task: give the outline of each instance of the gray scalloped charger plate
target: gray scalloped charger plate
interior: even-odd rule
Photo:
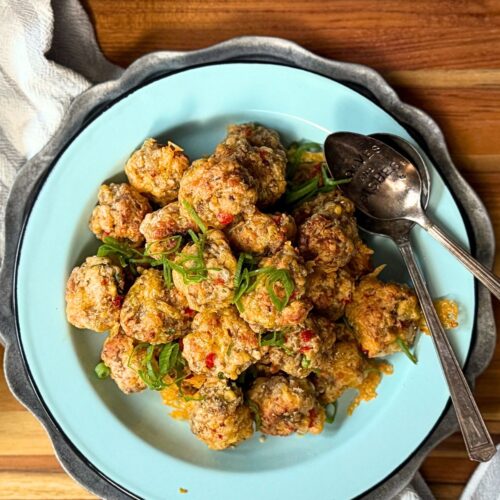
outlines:
[[[339,499],[361,494],[386,498],[399,490],[411,477],[428,450],[456,428],[453,414],[444,410],[448,399],[429,342],[419,342],[422,362],[418,378],[400,359],[395,359],[396,375],[382,385],[378,400],[318,438],[274,440],[261,447],[254,440],[228,453],[215,454],[196,444],[185,425],[170,421],[157,401],[142,395],[126,402],[110,388],[91,379],[91,368],[99,353],[98,336],[74,333],[64,322],[63,288],[68,271],[85,252],[91,237],[83,232],[99,183],[119,171],[125,158],[145,136],[167,133],[181,143],[194,158],[209,151],[222,134],[224,125],[232,121],[255,120],[277,128],[287,139],[306,138],[321,140],[328,130],[349,129],[366,133],[381,131],[413,136],[446,181],[447,189],[435,172],[436,197],[435,208],[443,217],[455,219],[457,235],[469,240],[475,255],[488,266],[493,256],[493,234],[484,208],[451,163],[440,130],[426,115],[401,103],[383,80],[369,68],[323,60],[284,40],[244,37],[201,51],[185,54],[159,53],[144,57],[132,65],[118,81],[94,87],[76,100],[59,132],[43,152],[25,166],[14,187],[7,209],[9,238],[0,284],[7,300],[2,305],[0,326],[6,345],[6,375],[12,390],[46,426],[64,468],[91,491],[107,498],[174,496],[179,486],[190,488],[190,498],[216,497],[229,499],[239,487],[240,497],[260,495],[264,499],[270,482],[283,481],[287,498],[303,498],[306,493]],[[470,276],[451,284],[466,294],[458,299],[467,304],[462,333],[454,342],[462,361],[468,356],[466,372],[471,381],[487,366],[495,338],[489,295],[479,286],[475,292]],[[416,238],[421,251],[450,270],[449,275],[459,276],[462,271],[417,233]],[[398,412],[415,415],[424,393],[437,391],[430,407],[417,419],[398,428]],[[166,122],[154,105],[170,97]],[[390,248],[374,243],[385,262],[394,260]],[[446,293],[439,274],[431,281],[436,293]],[[51,246],[60,231],[69,238],[56,249]],[[417,382],[423,374],[433,380],[430,391]],[[308,108],[301,99],[306,89],[315,95]],[[240,61],[267,62],[273,65],[252,64],[212,65]],[[47,264],[49,247],[52,260],[62,264],[53,271]],[[411,387],[415,404],[400,387]],[[413,428],[411,439],[402,432],[404,426]],[[384,460],[374,460],[385,443]],[[334,482],[327,476],[330,468],[338,472]],[[65,379],[57,377],[62,362]],[[369,422],[381,433],[369,432]],[[392,277],[404,279],[400,269]],[[168,469],[168,481],[161,476]]]

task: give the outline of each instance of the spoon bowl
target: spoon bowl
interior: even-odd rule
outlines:
[[[396,135],[383,133],[377,133],[370,136],[382,142],[393,149],[400,154],[406,156],[416,167],[422,180],[421,203],[424,208],[427,208],[430,196],[430,177],[427,165],[417,149],[407,141]],[[386,236],[396,241],[409,233],[415,224],[414,222],[402,219],[388,221],[372,217],[361,211],[357,211],[356,216],[359,226],[366,232],[373,234]]]

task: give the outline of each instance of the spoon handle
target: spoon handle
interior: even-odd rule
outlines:
[[[404,239],[397,242],[408,269],[421,305],[423,313],[432,336],[449,388],[451,397],[469,457],[473,460],[483,462],[490,460],[495,455],[496,450],[476,403],[437,314],[423,277],[416,263],[409,239]]]
[[[423,225],[424,229],[441,244],[460,261],[464,264],[467,269],[495,296],[500,300],[500,279],[475,259],[458,245],[441,229],[427,218]]]

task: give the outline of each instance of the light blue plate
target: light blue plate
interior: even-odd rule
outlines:
[[[114,104],[81,132],[59,159],[42,187],[29,219],[20,256],[17,295],[21,340],[29,366],[45,404],[70,440],[91,463],[110,478],[134,494],[150,499],[176,498],[180,486],[189,490],[188,499],[244,500],[285,498],[289,500],[319,499],[343,499],[363,493],[387,477],[415,451],[439,419],[450,397],[430,338],[422,335],[416,349],[419,361],[416,367],[401,355],[390,357],[396,372],[383,380],[376,400],[361,405],[350,418],[345,415],[351,394],[342,398],[336,423],[319,436],[270,438],[262,444],[256,437],[232,450],[212,452],[192,436],[186,423],[171,420],[158,394],[150,392],[129,396],[122,395],[110,380],[98,381],[93,372],[104,336],[72,329],[65,320],[64,289],[70,270],[98,246],[86,226],[100,183],[120,173],[128,156],[147,137],[169,138],[184,147],[192,159],[211,152],[230,122],[256,121],[279,130],[285,142],[303,138],[321,142],[330,131],[352,131],[365,134],[384,132],[410,137],[388,114],[357,93],[326,78],[297,69],[275,65],[239,63],[204,67],[182,72],[147,85]],[[452,296],[461,306],[460,327],[449,334],[458,356],[463,364],[470,346],[474,309],[474,290],[471,275],[423,232],[415,230],[415,244],[434,297]],[[457,205],[434,168],[430,211],[466,247],[468,238]],[[381,238],[372,238],[378,261],[389,264],[383,278],[409,281],[401,260],[392,243]]]

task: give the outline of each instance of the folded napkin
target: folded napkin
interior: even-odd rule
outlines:
[[[3,45],[0,54],[0,266],[4,249],[5,237],[3,218],[8,192],[20,167],[40,151],[57,129],[72,99],[94,84],[118,78],[124,70],[105,60],[96,42],[93,28],[78,0],[0,0],[0,39]],[[397,496],[398,500],[434,499],[423,478],[418,473],[411,484]],[[496,492],[500,491],[498,481],[500,464],[495,473],[482,470],[480,478],[468,487],[469,496],[461,498],[488,499],[498,497],[484,496],[485,489],[481,487],[481,478],[488,477]]]

